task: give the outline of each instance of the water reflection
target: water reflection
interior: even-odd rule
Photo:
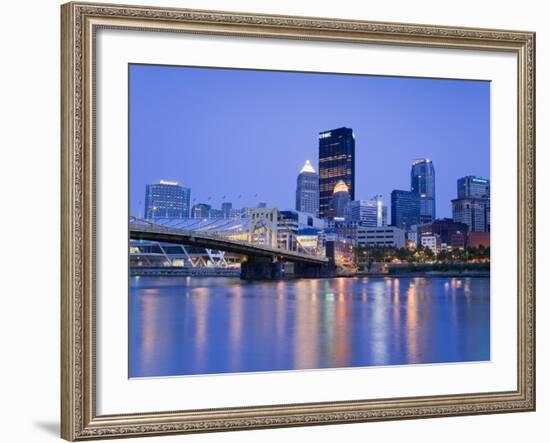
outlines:
[[[130,377],[342,367],[489,360],[489,278],[349,278],[246,283],[231,279],[150,278],[143,277],[130,280]]]

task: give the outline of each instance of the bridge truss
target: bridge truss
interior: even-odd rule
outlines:
[[[285,250],[313,257],[321,257],[323,252],[321,247],[309,248],[303,246],[298,235],[297,228],[293,229],[286,220],[282,217],[277,209],[257,208],[251,210],[246,217],[227,219],[175,219],[161,218],[153,220],[146,220],[131,216],[130,221],[131,226],[165,229],[194,233],[198,236],[204,236],[247,244]],[[234,257],[220,250],[203,248],[201,253],[195,247],[192,251],[195,255],[189,254],[189,247],[180,244],[182,254],[185,258],[182,265],[198,266],[211,265],[223,267],[231,265],[235,260],[227,260]],[[159,244],[160,248],[162,254],[163,246]],[[171,263],[168,256],[166,262]]]

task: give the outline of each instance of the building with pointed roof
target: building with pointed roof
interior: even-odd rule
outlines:
[[[318,217],[319,209],[319,177],[308,159],[297,177],[296,198],[296,204],[295,209],[298,211],[308,213]]]

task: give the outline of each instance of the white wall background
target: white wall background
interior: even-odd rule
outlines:
[[[0,244],[0,410],[2,418],[2,442],[30,442],[57,441],[59,428],[59,130],[59,0],[28,0],[2,4],[0,91]],[[538,188],[538,317],[537,339],[538,411],[534,413],[315,427],[154,438],[140,441],[234,442],[279,441],[400,441],[416,442],[513,441],[545,441],[550,417],[550,356],[547,352],[550,326],[543,316],[550,310],[544,253],[550,250],[550,235],[545,225],[550,209],[545,191],[550,189],[550,174],[542,174],[550,165],[550,131],[545,123],[550,117],[550,33],[545,2],[533,0],[514,1],[473,1],[449,2],[425,0],[389,0],[384,2],[280,0],[247,1],[243,0],[127,0],[131,3],[182,7],[374,20],[531,30],[537,32]]]

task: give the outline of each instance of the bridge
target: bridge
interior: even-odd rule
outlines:
[[[153,221],[130,217],[130,239],[150,241],[190,246],[236,254],[245,257],[241,265],[241,278],[246,280],[287,278],[292,277],[319,277],[328,275],[330,262],[328,258],[302,247],[297,241],[291,243],[295,245],[295,250],[278,246],[278,231],[282,230],[289,235],[293,235],[280,220],[277,210],[263,210],[252,213],[250,218],[243,220],[175,220]]]

